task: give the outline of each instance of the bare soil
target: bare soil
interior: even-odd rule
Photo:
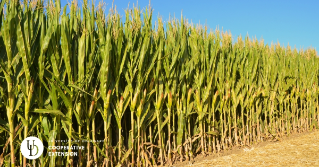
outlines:
[[[224,151],[218,153],[212,154],[206,156],[200,155],[196,156],[193,160],[189,161],[179,162],[174,163],[173,166],[179,167],[184,166],[194,166],[198,167],[215,166],[250,166],[254,167],[259,166],[300,166],[315,166],[319,167],[319,130],[314,130],[311,132],[296,133],[289,136],[282,137],[275,140],[270,140],[261,142],[256,144],[249,147],[235,147],[230,150]]]

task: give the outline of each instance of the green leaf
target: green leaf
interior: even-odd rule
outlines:
[[[66,122],[65,121],[61,121],[62,125],[63,128],[65,132],[68,137],[68,138],[72,138],[72,136],[70,136],[68,127],[66,126]],[[67,125],[71,124],[69,123],[69,121]]]
[[[104,157],[108,157],[104,154],[104,151],[100,149],[100,147],[95,143],[97,142],[92,142],[93,145],[96,146],[97,150],[98,148],[99,153],[101,153]],[[89,139],[88,138],[88,140],[89,140]]]
[[[82,127],[82,122],[77,112],[73,112],[73,113],[76,117],[77,121],[80,127],[81,125]]]
[[[23,101],[23,95],[21,92],[18,97],[18,102],[17,100],[16,105],[14,111],[14,112],[18,110],[20,107]]]
[[[162,129],[167,123],[169,119],[168,115],[165,120],[161,125],[160,130],[161,132]]]
[[[21,116],[18,112],[17,114],[18,118],[20,118],[24,126],[28,126],[28,121],[27,121],[22,117],[24,116]]]
[[[44,135],[48,136],[50,131],[49,130],[49,125],[48,118],[46,115],[44,118],[43,116],[42,123],[41,124],[44,130]]]
[[[70,118],[66,117],[61,117],[61,120],[69,124],[72,124],[72,120]]]
[[[215,136],[219,135],[219,132],[217,131],[209,131],[211,132],[206,132],[206,134],[215,135]]]
[[[128,150],[124,155],[121,160],[122,165],[126,159],[127,159],[130,154],[132,150],[132,148]]]
[[[110,126],[112,114],[109,112],[108,111],[108,115],[106,118],[103,112],[100,112],[103,119],[107,124],[107,130]]]
[[[40,121],[39,116],[35,115],[33,115],[32,118],[31,124],[28,126],[31,127],[29,130],[30,133],[38,124],[39,122],[40,124]]]
[[[93,95],[83,90],[79,87],[77,85],[69,84],[68,86],[72,87],[78,90],[91,96],[92,98],[93,96]]]
[[[59,110],[55,110],[41,109],[36,109],[33,111],[32,112],[44,114],[43,113],[53,114],[56,115],[60,115],[64,117],[66,116]]]
[[[30,56],[29,54],[30,52],[25,45],[25,38],[22,32],[22,27],[20,21],[17,19],[20,17],[16,17],[16,22],[19,23],[17,27],[17,43],[18,49],[22,59],[23,65],[25,76],[28,82],[29,81],[31,80],[29,68],[29,61]],[[27,30],[28,31],[27,27],[25,27],[24,32],[25,34]]]
[[[182,144],[184,131],[185,122],[183,114],[180,114],[178,117],[178,124],[177,139],[177,146],[181,145]]]
[[[10,133],[9,128],[5,126],[0,125],[0,129],[1,131],[5,131],[9,133]]]
[[[56,89],[59,93],[60,97],[62,98],[64,103],[68,109],[72,109],[73,105],[72,107],[71,99],[67,97],[64,93],[56,83],[54,83]]]

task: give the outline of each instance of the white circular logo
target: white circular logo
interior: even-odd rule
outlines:
[[[22,142],[20,148],[22,155],[28,159],[36,159],[42,155],[44,148],[42,141],[36,137],[26,137]]]

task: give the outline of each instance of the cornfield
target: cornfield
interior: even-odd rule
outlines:
[[[193,159],[195,155],[216,153],[238,146],[248,146],[269,139],[274,139],[296,132],[310,131],[319,127],[319,74],[319,60],[315,49],[298,50],[281,46],[264,44],[263,40],[238,37],[234,43],[230,32],[208,30],[207,26],[195,26],[182,17],[181,20],[170,19],[165,25],[160,16],[153,27],[152,22],[152,10],[149,6],[143,10],[136,7],[125,10],[125,22],[113,6],[107,15],[101,3],[96,7],[85,0],[80,8],[75,0],[61,10],[60,0],[46,2],[39,0],[19,2],[18,0],[2,0],[0,6],[0,131],[0,166],[105,166],[144,166],[169,165],[177,161],[187,161]],[[30,136],[36,136],[42,141],[45,147],[44,153],[36,160],[29,160],[21,155],[20,148],[22,140]],[[84,146],[85,150],[78,150],[78,156],[48,156],[48,146]],[[67,6],[71,10],[67,14]]]

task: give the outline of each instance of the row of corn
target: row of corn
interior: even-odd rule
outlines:
[[[315,49],[300,50],[274,45],[266,45],[260,40],[238,37],[237,42],[233,42],[230,32],[208,31],[206,27],[190,25],[183,17],[179,20],[173,19],[164,24],[159,17],[153,26],[151,7],[145,8],[142,13],[139,8],[127,9],[123,19],[113,7],[107,15],[101,3],[96,8],[85,0],[81,9],[74,0],[62,9],[59,0],[46,2],[39,0],[19,2],[18,0],[2,0],[0,4],[0,151],[0,165],[9,166],[66,166],[150,166],[171,164],[177,161],[193,160],[195,155],[216,153],[238,146],[247,146],[270,139],[276,140],[282,136],[297,132],[310,131],[319,127],[319,99],[318,80],[319,61]],[[30,136],[36,136],[45,144],[44,154],[35,160],[29,160],[22,156],[20,150],[21,141]],[[85,150],[78,150],[78,156],[48,156],[48,146],[85,146]]]

